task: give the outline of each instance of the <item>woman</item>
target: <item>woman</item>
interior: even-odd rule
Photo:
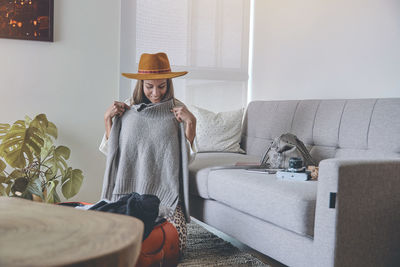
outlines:
[[[174,97],[172,78],[187,74],[187,72],[171,72],[168,57],[165,53],[142,54],[139,64],[138,73],[122,73],[125,77],[138,80],[132,97],[124,102],[115,101],[107,110],[104,115],[106,132],[99,149],[108,156],[103,186],[102,198],[116,201],[121,197],[132,192],[137,192],[141,194],[153,194],[160,198],[160,207],[159,218],[165,218],[175,226],[178,232],[181,256],[184,251],[187,231],[185,223],[190,221],[188,209],[188,187],[187,177],[186,182],[182,182],[182,177],[187,169],[182,153],[188,153],[190,163],[194,158],[196,153],[196,118],[183,104]]]

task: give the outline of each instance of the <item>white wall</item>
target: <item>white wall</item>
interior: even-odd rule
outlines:
[[[400,97],[400,1],[396,0],[341,0],[333,1],[305,0],[301,1],[255,0],[254,25],[254,49],[251,100],[272,99],[364,98],[387,97]]]
[[[136,54],[136,0],[121,0],[121,9],[120,42],[120,73],[137,73]],[[133,92],[133,88],[136,84],[136,80],[128,79],[120,74],[119,87],[119,100],[123,101],[131,97]]]
[[[50,121],[55,123],[59,131],[59,137],[56,141],[58,145],[66,145],[71,149],[70,167],[82,169],[85,177],[80,193],[71,200],[76,200],[93,202],[98,200],[100,196],[105,164],[105,158],[98,149],[104,130],[103,116],[106,108],[118,97],[119,65],[120,1],[98,0],[67,0],[63,1],[57,0],[55,4],[54,43],[5,39],[0,39],[0,122],[5,123],[11,123],[28,115],[32,117],[40,113],[45,113]]]

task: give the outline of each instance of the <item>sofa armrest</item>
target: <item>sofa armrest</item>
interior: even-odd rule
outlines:
[[[315,266],[393,266],[400,262],[400,254],[398,250],[400,246],[400,159],[371,160],[349,159],[327,159],[320,163],[314,234],[315,248],[314,252]],[[336,201],[334,198],[336,192]]]

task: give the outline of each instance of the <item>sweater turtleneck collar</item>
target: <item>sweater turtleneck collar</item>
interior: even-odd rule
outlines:
[[[175,105],[174,104],[174,100],[173,98],[168,100],[164,100],[158,103],[142,103],[133,105],[132,108],[144,115],[151,117],[169,116],[172,115],[171,110]]]

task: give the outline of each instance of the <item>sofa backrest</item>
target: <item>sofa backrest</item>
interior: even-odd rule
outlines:
[[[387,99],[311,100],[267,101],[256,101],[249,103],[244,117],[241,141],[241,147],[250,155],[261,156],[275,137],[283,133],[290,132],[296,135],[305,143],[314,159],[318,162],[326,158],[345,157],[360,157],[364,158],[389,157],[400,157],[400,98],[391,98]]]

